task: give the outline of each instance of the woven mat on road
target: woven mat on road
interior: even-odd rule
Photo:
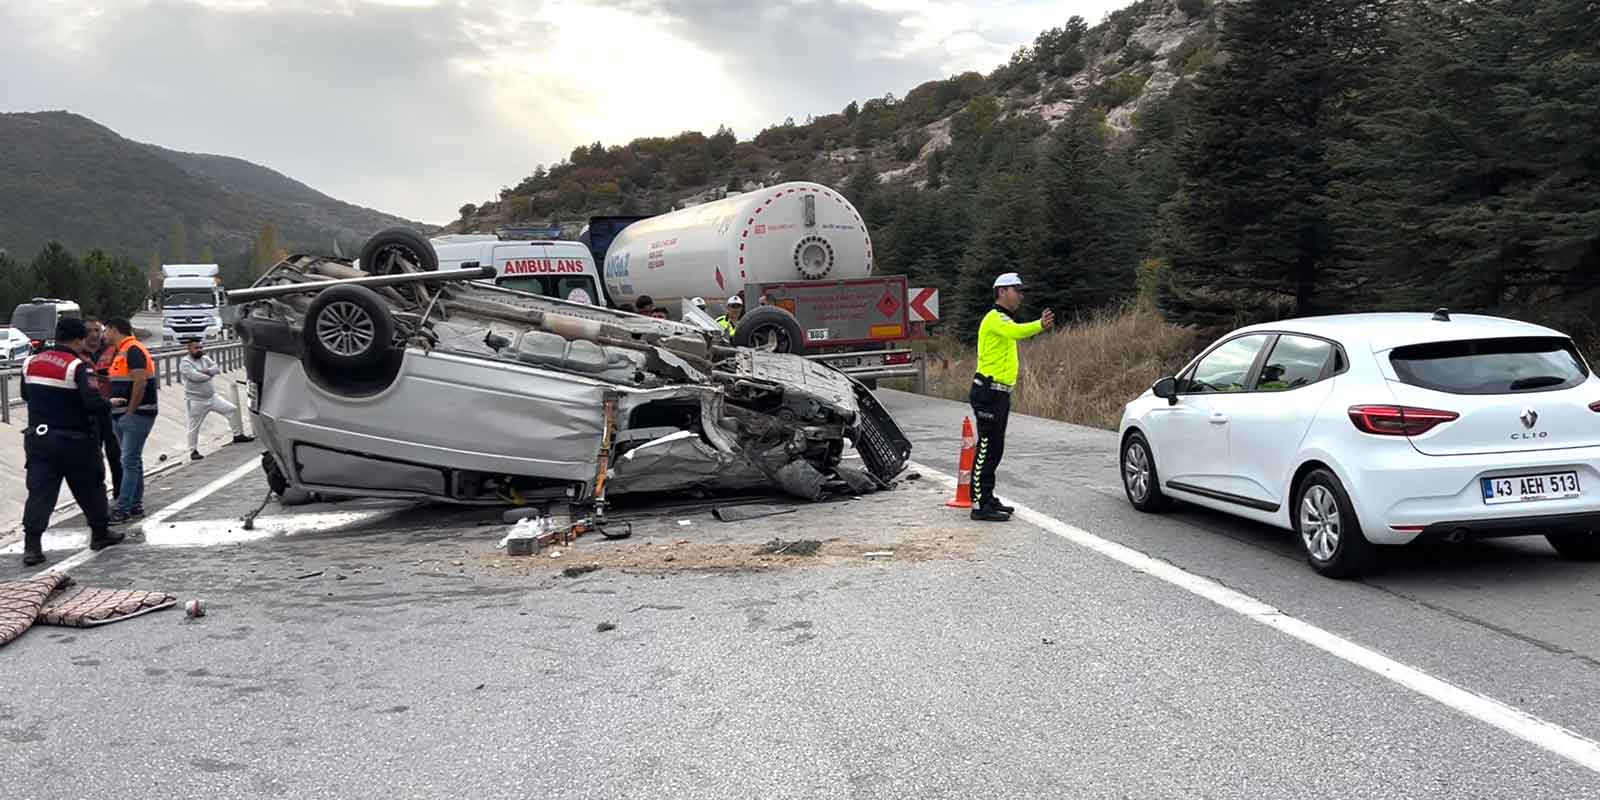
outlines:
[[[41,578],[0,583],[0,647],[13,641],[34,624],[74,627],[91,627],[120,621],[175,605],[178,598],[163,592],[82,587],[63,593],[64,589],[76,585],[68,574],[51,571]]]
[[[74,627],[91,627],[120,621],[175,605],[178,598],[165,593],[135,590],[120,590],[85,587],[44,607],[38,619],[38,624]]]
[[[64,573],[50,572],[41,578],[6,582],[0,583],[0,647],[15,639],[32,626],[49,597],[60,588],[72,584],[72,579]]]

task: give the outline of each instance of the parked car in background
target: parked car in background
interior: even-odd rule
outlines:
[[[52,342],[57,322],[63,317],[81,317],[81,310],[76,302],[52,298],[35,297],[31,302],[20,304],[12,311],[9,326],[22,332],[29,340],[33,350],[37,350]]]
[[[6,366],[14,364],[19,364],[32,352],[32,345],[30,339],[18,329],[13,327],[0,327],[0,366]]]
[[[1328,577],[1358,576],[1380,545],[1403,545],[1421,540],[1543,535],[1560,555],[1577,560],[1600,560],[1600,381],[1569,337],[1547,327],[1501,318],[1440,312],[1433,314],[1358,314],[1294,320],[1238,329],[1214,343],[1175,376],[1164,378],[1127,406],[1121,424],[1121,468],[1127,497],[1138,510],[1156,511],[1177,499],[1296,531],[1312,568]]]

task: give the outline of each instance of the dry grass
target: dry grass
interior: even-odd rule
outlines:
[[[1041,335],[1021,344],[1022,369],[1012,403],[1016,412],[1112,430],[1118,426],[1124,405],[1161,377],[1172,374],[1204,345],[1192,330],[1165,321],[1157,310],[1147,305],[1133,305],[1094,313],[1061,328]],[[929,355],[927,394],[964,401],[968,398],[975,367],[974,349],[945,345]]]

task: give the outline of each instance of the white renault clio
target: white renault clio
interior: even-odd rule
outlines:
[[[1431,314],[1358,314],[1300,319],[1238,329],[1217,341],[1175,376],[1164,378],[1126,407],[1121,424],[1121,470],[1128,499],[1140,511],[1158,511],[1175,498],[1296,531],[1314,570],[1331,577],[1355,577],[1370,560],[1374,545],[1402,545],[1423,539],[1543,535],[1562,556],[1580,560],[1600,559],[1600,383],[1569,337],[1548,328],[1502,318],[1441,312]]]

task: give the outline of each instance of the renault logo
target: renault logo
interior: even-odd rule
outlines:
[[[1525,408],[1520,417],[1525,428],[1531,429],[1536,426],[1539,414],[1533,408]]]

